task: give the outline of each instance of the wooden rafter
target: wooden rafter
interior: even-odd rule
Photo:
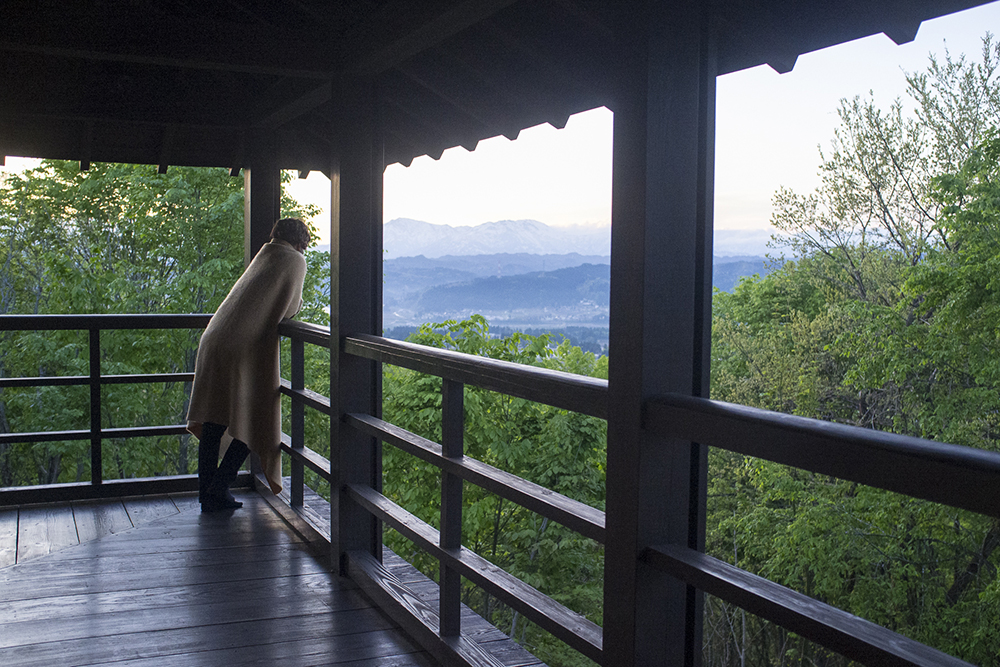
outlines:
[[[362,74],[373,75],[390,69],[411,57],[437,45],[458,33],[482,22],[499,11],[513,4],[518,0],[468,0],[453,4],[440,13],[414,27],[407,32],[384,44],[372,48],[368,43],[350,42],[344,45],[347,56],[346,70]],[[386,7],[383,13],[406,12],[410,3],[405,0],[399,0]]]

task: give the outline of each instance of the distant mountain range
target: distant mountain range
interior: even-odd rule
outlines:
[[[454,227],[398,218],[384,225],[383,324],[386,329],[468,317],[471,313],[480,313],[496,326],[562,329],[569,327],[606,327],[610,308],[610,228],[554,228],[534,220],[500,221],[472,227]],[[765,230],[717,230],[714,241],[713,286],[730,292],[742,276],[767,273],[766,244],[771,235]]]
[[[473,313],[483,314],[492,324],[517,328],[535,326],[559,329],[571,326],[607,326],[610,305],[610,256],[504,254],[467,256],[407,257],[383,261],[383,320],[386,328],[464,318]],[[731,290],[741,277],[756,274],[765,275],[769,269],[765,257],[739,256],[730,258],[716,258],[713,268],[713,285],[725,291]]]
[[[572,254],[605,256],[610,255],[611,228],[586,226],[554,227],[535,220],[509,220],[489,222],[474,226],[454,226],[434,224],[405,218],[398,218],[385,223],[383,230],[383,244],[386,259],[423,255],[429,259],[449,255],[513,254],[558,255]],[[766,255],[770,230],[715,230],[714,251],[715,256],[754,255]]]

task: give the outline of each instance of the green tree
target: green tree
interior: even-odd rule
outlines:
[[[98,163],[81,172],[76,163],[48,161],[21,174],[7,174],[0,185],[0,233],[5,240],[0,250],[0,307],[3,313],[158,313],[213,312],[243,270],[243,182],[223,169],[172,168],[162,175],[153,166]],[[109,374],[192,371],[199,331],[107,331],[102,336],[102,371]],[[71,332],[4,332],[0,374],[15,376],[88,374],[87,336]],[[0,428],[16,432],[87,428],[89,398],[85,388],[39,388],[27,390],[6,389],[0,399]],[[0,476],[4,485],[82,481],[90,478],[87,442],[12,445],[0,452]],[[189,387],[177,383],[160,385],[114,385],[104,388],[102,422],[107,427],[181,423],[186,412]],[[189,473],[192,459],[188,437],[104,441],[105,478]],[[308,217],[312,213],[285,196],[283,211]]]
[[[782,190],[775,197],[776,244],[791,248],[794,259],[766,277],[745,280],[730,294],[715,294],[712,394],[715,398],[791,413],[997,451],[997,292],[997,164],[1000,151],[989,128],[1000,123],[997,74],[1000,51],[987,35],[979,64],[946,54],[943,63],[932,57],[927,72],[907,76],[917,111],[909,117],[899,100],[885,113],[868,100],[844,101],[831,154],[822,156],[821,186],[808,196]],[[711,554],[977,664],[998,665],[1000,530],[997,520],[729,453],[711,451],[707,546]],[[845,660],[712,599],[706,617],[706,652],[710,664],[845,664]]]
[[[464,438],[467,455],[603,510],[606,449],[606,423],[601,420],[467,386],[464,395],[465,425]],[[463,500],[463,544],[567,606],[601,623],[603,549],[560,525],[466,483]],[[486,320],[475,314],[467,321],[423,325],[408,341],[492,358],[606,378],[608,359],[585,352],[565,341],[555,347],[550,335],[530,336],[516,332],[506,337],[492,337]],[[388,365],[383,372],[383,412],[386,420],[433,441],[441,441],[441,379]],[[390,446],[383,447],[384,493],[428,523],[438,526],[440,510],[440,471]],[[584,659],[479,589],[467,585],[462,601],[551,664],[581,664]],[[387,531],[386,544],[432,577],[437,577],[437,563],[395,534]]]

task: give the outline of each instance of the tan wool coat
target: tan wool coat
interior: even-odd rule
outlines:
[[[201,338],[198,349],[188,418],[188,430],[200,439],[202,424],[208,422],[228,426],[228,435],[247,444],[250,450],[258,455],[272,492],[280,493],[282,486],[280,446],[281,433],[279,348],[278,324],[281,320],[295,315],[302,306],[302,291],[306,268],[305,257],[284,241],[274,240],[263,246],[217,310]]]

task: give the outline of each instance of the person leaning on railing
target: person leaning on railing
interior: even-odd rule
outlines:
[[[273,493],[278,494],[282,487],[280,446],[281,436],[279,347],[278,323],[295,315],[302,307],[302,291],[306,268],[304,253],[310,242],[310,232],[303,221],[284,217],[273,226],[270,243],[263,246],[217,310],[201,338],[197,354],[187,427],[199,440],[199,499],[203,513],[242,507],[229,490],[250,450],[259,456],[266,479]],[[227,431],[232,440],[219,464],[223,436]]]

